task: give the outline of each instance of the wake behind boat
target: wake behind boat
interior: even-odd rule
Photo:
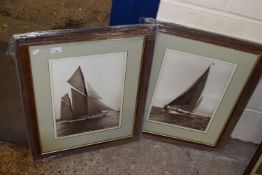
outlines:
[[[81,118],[73,120],[66,121],[62,122],[57,122],[56,125],[57,137],[62,137],[67,136],[89,132],[100,130],[113,128],[121,126],[120,125],[120,118],[119,111],[112,111],[110,112],[104,113],[102,117],[89,117]]]
[[[59,119],[55,121],[58,123],[69,123],[77,121],[81,121],[89,119],[99,118],[107,116],[105,115],[108,114],[112,113],[112,111],[103,111],[99,114],[98,114],[90,116],[88,115],[80,117],[75,119],[67,120],[61,120]],[[120,112],[118,111],[117,111],[115,112]]]

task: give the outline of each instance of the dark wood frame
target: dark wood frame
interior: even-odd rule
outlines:
[[[225,47],[258,55],[258,59],[257,63],[254,68],[239,97],[235,104],[235,105],[228,120],[214,146],[208,145],[201,143],[174,138],[159,135],[145,132],[143,132],[143,137],[147,138],[179,145],[192,147],[194,148],[208,150],[212,150],[216,148],[221,148],[229,138],[232,131],[234,127],[242,113],[250,97],[255,89],[258,82],[262,74],[262,45],[238,39],[233,38],[226,36],[195,29],[175,24],[157,21],[153,19],[144,19],[144,22],[148,24],[154,24],[158,26],[156,32],[159,32],[172,35],[190,39]],[[150,73],[147,74],[150,76]],[[146,79],[149,80],[149,78]]]
[[[257,162],[262,155],[262,142],[260,145],[253,156],[246,169],[245,170],[243,175],[250,175],[250,174],[253,170],[256,165]]]
[[[28,139],[32,154],[34,160],[40,160],[77,153],[88,150],[92,150],[131,142],[137,140],[141,129],[143,110],[143,104],[145,100],[146,85],[145,82],[146,75],[150,69],[149,65],[152,56],[149,52],[144,52],[141,64],[140,73],[140,82],[138,90],[137,97],[135,117],[135,121],[132,138],[126,138],[82,147],[78,148],[73,148],[68,150],[45,154],[41,154],[41,150],[39,137],[39,133],[37,121],[37,117],[33,87],[32,75],[29,54],[29,48],[30,46],[72,42],[87,41],[99,40],[116,39],[141,36],[144,36],[144,50],[153,50],[154,36],[155,25],[135,25],[133,26],[112,27],[96,29],[89,29],[61,30],[45,32],[40,32],[18,35],[14,39],[14,43],[18,72],[19,70],[19,77],[21,85],[21,91],[26,122]]]
[[[261,55],[262,53],[262,46],[254,43],[236,39],[216,34],[185,27],[178,25],[160,22],[156,22],[155,20],[146,20],[147,25],[139,25],[116,27],[112,27],[96,29],[89,29],[59,30],[55,31],[30,33],[16,36],[14,42],[17,65],[20,77],[21,89],[29,143],[34,160],[38,160],[82,152],[87,150],[91,150],[127,143],[138,140],[142,129],[142,123],[151,69],[156,32],[160,32],[213,44],[246,52]],[[136,105],[136,115],[135,126],[133,132],[134,137],[87,146],[41,155],[41,151],[40,146],[34,95],[31,68],[28,50],[29,46],[50,44],[71,42],[115,39],[119,39],[129,37],[135,37],[137,36],[144,36],[144,51],[141,66],[139,88]],[[226,125],[220,135],[215,146],[210,146],[183,140],[146,133],[142,135],[152,139],[194,147],[201,149],[212,149],[223,146],[223,144],[228,138],[245,107],[261,76],[262,72],[262,58],[261,56],[252,72],[250,77],[245,86],[237,102]]]

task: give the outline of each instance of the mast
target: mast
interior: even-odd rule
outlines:
[[[211,65],[205,70],[205,71],[190,87],[183,93],[175,99],[166,105],[165,107],[169,106],[178,108],[186,111],[191,112],[195,109],[195,107],[199,105],[202,99],[199,102],[199,99],[202,93],[206,83],[210,69]]]
[[[73,113],[71,104],[70,99],[68,93],[66,94],[62,97],[61,98],[61,105],[60,116],[61,120],[72,119],[73,117]]]

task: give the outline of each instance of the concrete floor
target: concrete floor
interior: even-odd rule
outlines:
[[[11,144],[4,142],[0,142],[0,174],[3,175],[22,175],[24,174],[29,175],[33,174],[38,175],[73,175],[71,174],[78,175],[82,174],[91,175],[148,175],[241,175],[256,149],[257,145],[234,140],[230,140],[224,149],[212,152],[202,151],[190,148],[178,146],[174,145],[146,139],[141,139],[139,142],[117,146],[65,157],[46,161],[33,163],[28,149],[24,147]]]

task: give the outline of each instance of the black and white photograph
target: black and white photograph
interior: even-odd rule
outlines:
[[[207,132],[209,126],[218,108],[237,67],[237,65],[219,60],[191,54],[169,49],[166,50],[158,78],[150,108],[150,112],[147,118],[148,121],[156,122],[182,128],[203,132]]]
[[[55,133],[56,138],[61,138],[90,132],[94,132],[117,128],[121,127],[121,110],[124,85],[127,53],[125,51],[120,53],[115,53],[96,55],[91,55],[72,58],[51,59],[49,62],[51,89]]]

